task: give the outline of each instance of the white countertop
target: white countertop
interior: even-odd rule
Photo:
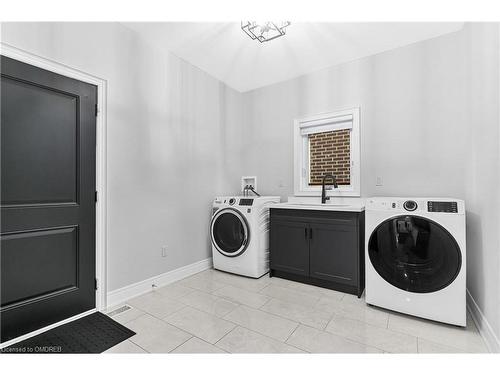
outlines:
[[[365,200],[361,198],[332,198],[324,204],[320,204],[320,197],[289,197],[287,202],[276,204],[271,207],[274,208],[293,209],[312,210],[333,211],[356,212],[361,212],[365,210]]]

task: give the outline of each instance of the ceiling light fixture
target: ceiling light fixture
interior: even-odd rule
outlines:
[[[292,23],[288,21],[278,22],[263,22],[259,23],[254,21],[241,21],[241,29],[253,40],[257,40],[262,43],[272,40],[285,35],[286,33],[285,28]]]

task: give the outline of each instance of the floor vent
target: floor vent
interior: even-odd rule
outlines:
[[[107,315],[110,317],[117,315],[131,309],[131,307],[127,305],[125,305],[123,306],[118,308],[108,313]]]

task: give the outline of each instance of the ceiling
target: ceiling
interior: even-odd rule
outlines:
[[[176,55],[205,71],[240,92],[244,92],[309,73],[317,70],[452,32],[458,31],[463,27],[463,23],[292,23],[287,29],[287,34],[280,38],[264,43],[252,40],[241,30],[240,23],[220,23],[166,22],[164,23],[125,23],[126,26],[134,30],[158,47],[168,49]]]

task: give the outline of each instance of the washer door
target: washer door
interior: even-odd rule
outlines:
[[[222,254],[229,257],[235,257],[241,255],[246,249],[248,245],[250,233],[247,221],[239,211],[229,208],[218,210],[213,217],[211,223],[211,240],[216,249]]]
[[[381,223],[371,234],[368,245],[368,252],[371,263],[380,276],[393,286],[406,291],[418,293],[428,293],[438,291],[450,285],[459,273],[462,261],[461,252],[457,242],[449,232],[436,222],[423,217],[403,215],[389,219]]]

